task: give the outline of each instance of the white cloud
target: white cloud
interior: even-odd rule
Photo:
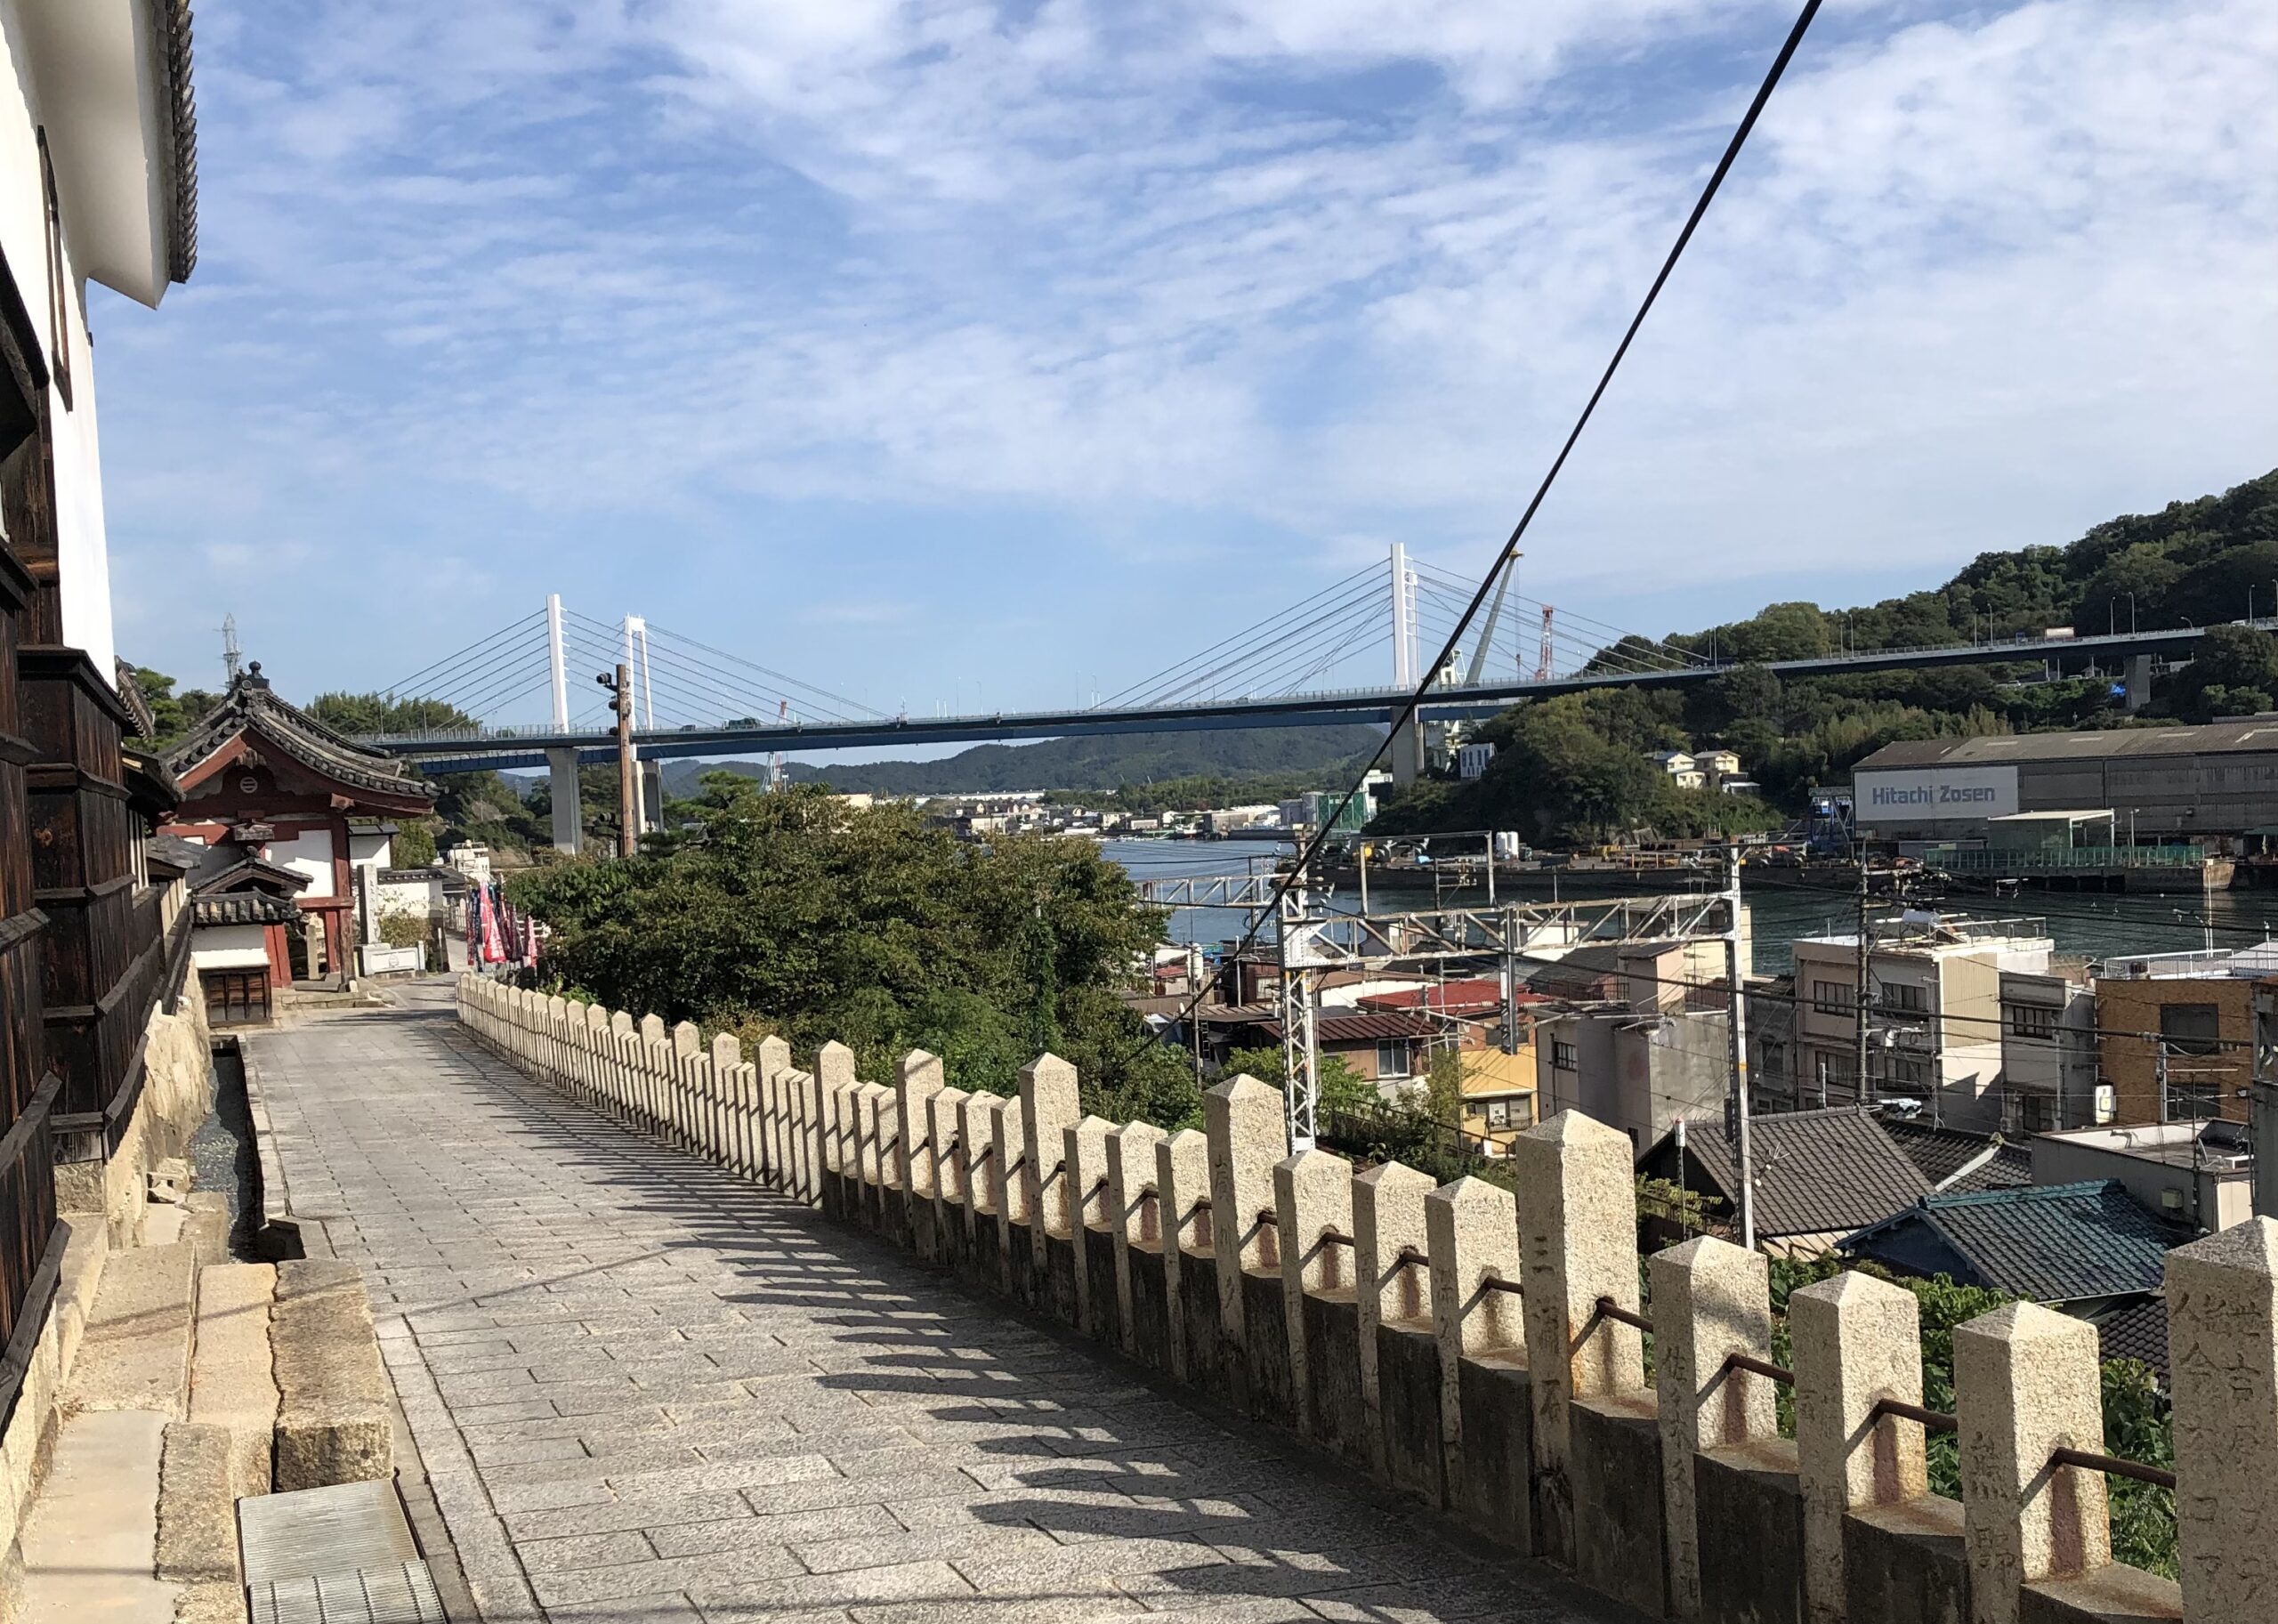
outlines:
[[[133,404],[105,400],[118,548],[132,558],[138,531],[202,541],[165,467],[211,469],[230,527],[340,519],[432,486],[443,541],[473,492],[543,532],[572,521],[716,525],[753,503],[890,505],[1047,518],[1110,572],[1193,552],[1192,529],[1291,538],[1329,569],[1394,534],[1452,563],[1486,555],[1539,477],[1790,16],[1762,0],[1559,0],[1519,6],[1319,0],[1047,1],[1015,11],[973,0],[529,0],[484,7],[336,4],[292,34],[215,7],[200,12],[206,259],[198,281],[121,343]],[[1540,523],[1530,572],[1613,603],[1641,570],[1671,581],[1918,561],[1925,576],[1978,547],[2062,538],[2092,519],[2257,473],[2278,424],[2267,363],[2277,344],[2277,13],[2250,0],[2043,0],[2004,9],[1848,8],[1822,19]]]

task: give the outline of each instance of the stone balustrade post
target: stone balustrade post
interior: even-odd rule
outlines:
[[[1031,1253],[1031,1206],[1028,1193],[1023,1101],[1017,1096],[999,1101],[992,1097],[990,1103],[991,1138],[997,1151],[991,1161],[990,1182],[991,1202],[997,1216],[999,1250],[997,1266],[998,1289],[1007,1294],[1026,1297]]]
[[[1227,1375],[1241,1383],[1235,1400],[1246,1409],[1261,1395],[1251,1391],[1254,1366],[1248,1345],[1245,1274],[1251,1270],[1279,1277],[1279,1250],[1273,1220],[1272,1168],[1287,1150],[1285,1103],[1281,1093],[1245,1074],[1223,1081],[1204,1093],[1205,1131],[1209,1145],[1209,1170],[1221,1337]]]
[[[790,1046],[784,1038],[771,1034],[761,1039],[756,1054],[759,1086],[756,1159],[762,1181],[783,1188],[786,1177],[783,1088],[781,1079],[792,1067]]]
[[[614,1052],[614,1040],[609,1027],[609,1012],[599,1004],[587,1004],[583,1009],[584,1092],[588,1101],[596,1101],[613,1116],[620,1109],[610,1089],[610,1062]]]
[[[1216,1322],[1197,1326],[1189,1312],[1185,1280],[1190,1259],[1216,1258],[1216,1230],[1209,1169],[1209,1140],[1202,1132],[1184,1128],[1156,1143],[1156,1184],[1164,1224],[1163,1256],[1171,1369],[1180,1379],[1214,1387],[1223,1386],[1223,1352]]]
[[[946,1086],[941,1059],[922,1049],[912,1049],[898,1063],[895,1084],[898,1149],[897,1176],[905,1195],[908,1229],[914,1251],[922,1258],[938,1262],[943,1255],[938,1226],[937,1146],[933,1129],[932,1098]]]
[[[1065,1187],[1064,1131],[1082,1117],[1076,1068],[1059,1057],[1046,1053],[1022,1070],[1020,1082],[1025,1153],[1022,1179],[1027,1222],[1030,1227],[1029,1260],[1031,1280],[1028,1289],[1038,1306],[1051,1308],[1064,1321],[1072,1321],[1074,1312],[1070,1215],[1075,1193]],[[1054,1275],[1049,1240],[1055,1237],[1068,1244],[1071,1273]]]
[[[638,1026],[643,1103],[642,1112],[646,1132],[661,1140],[669,1139],[672,1123],[671,1047],[662,1018],[651,1014],[641,1016]]]
[[[2104,1479],[2097,1471],[2051,1465],[2052,1451],[2066,1447],[2101,1454],[2104,1440],[2098,1332],[2089,1322],[2028,1302],[2007,1305],[1955,1328],[1952,1346],[1963,1515],[1972,1624],[2018,1624],[2024,1584],[2078,1576],[2110,1563],[2111,1550]]]
[[[934,1162],[934,1226],[941,1260],[952,1265],[959,1264],[969,1251],[971,1224],[968,1209],[970,1187],[961,1109],[971,1096],[968,1091],[944,1085],[927,1099],[928,1127]]]
[[[861,1185],[860,1211],[864,1221],[875,1228],[884,1227],[885,1167],[893,1151],[888,1135],[893,1098],[891,1090],[877,1083],[863,1082],[856,1088]]]
[[[680,1147],[703,1155],[709,1150],[703,1136],[701,1081],[692,1062],[700,1054],[701,1031],[692,1022],[676,1022],[670,1031],[671,1055],[668,1073],[672,1085],[672,1119],[675,1140]]]
[[[854,1220],[860,1215],[859,1084],[850,1074],[826,1084],[831,1101],[835,1192],[833,1216],[843,1220]]]
[[[1425,1200],[1435,1187],[1431,1176],[1393,1160],[1354,1175],[1352,1189],[1360,1381],[1377,1472],[1394,1486],[1420,1493],[1437,1505],[1443,1491],[1442,1453],[1434,1400],[1428,1462],[1412,1450],[1394,1450],[1384,1406],[1381,1327],[1431,1319]]]
[[[1063,1130],[1063,1173],[1060,1183],[1064,1190],[1074,1287],[1074,1325],[1098,1340],[1120,1345],[1121,1330],[1113,1284],[1113,1248],[1108,1224],[1107,1139],[1116,1125],[1088,1113]]]
[[[1861,1273],[1847,1272],[1791,1294],[1788,1308],[1796,1378],[1797,1450],[1805,1519],[1805,1593],[1806,1617],[1814,1624],[1845,1624],[1849,1617],[1844,1536],[1845,1519],[1854,1508],[1909,1501],[1927,1492],[1924,1431],[1918,1423],[1875,1412],[1878,1401],[1888,1398],[1919,1406],[1923,1394],[1919,1303],[1912,1292]]]
[[[815,1073],[819,1095],[822,1103],[823,1159],[828,1171],[822,1186],[825,1211],[836,1219],[849,1216],[850,1208],[845,1183],[850,1159],[848,1147],[852,1127],[848,1093],[854,1082],[854,1056],[849,1046],[834,1040],[826,1042],[816,1051]]]
[[[2278,1489],[2278,1220],[2259,1216],[2168,1253],[2169,1352],[2177,1490],[2178,1576],[2185,1617],[2193,1624],[2278,1617],[2278,1541],[2273,1541],[2271,1506]]]
[[[610,1092],[620,1120],[637,1131],[643,1126],[639,1098],[634,1059],[641,1041],[629,1013],[621,1010],[610,1013],[610,1046],[607,1061],[610,1079]]]
[[[957,1128],[965,1188],[966,1269],[969,1276],[995,1285],[1001,1277],[1003,1248],[998,1232],[1001,1219],[997,1193],[1002,1150],[997,1134],[1002,1104],[998,1097],[985,1091],[973,1091],[957,1104]]]
[[[819,1208],[822,1200],[825,1104],[821,1085],[815,1071],[794,1071],[796,1095],[795,1120],[797,1135],[796,1163],[799,1170],[797,1194],[804,1205]]]
[[[1271,1169],[1293,1409],[1299,1431],[1362,1465],[1372,1456],[1364,1430],[1366,1411],[1359,1397],[1357,1362],[1352,1370],[1313,1368],[1316,1355],[1328,1361],[1337,1357],[1326,1348],[1315,1350],[1308,1327],[1308,1297],[1355,1291],[1353,1166],[1347,1159],[1313,1148],[1278,1160]]]
[[[566,1091],[568,1068],[565,1052],[568,1024],[568,1002],[557,995],[548,995],[544,1003],[543,1064],[548,1086]]]
[[[1141,1356],[1135,1320],[1131,1251],[1133,1245],[1161,1250],[1163,1225],[1161,1204],[1156,1194],[1156,1147],[1167,1137],[1163,1131],[1149,1123],[1135,1121],[1109,1133],[1103,1145],[1109,1184],[1105,1198],[1113,1251],[1118,1321],[1121,1331],[1120,1345],[1127,1355]]]
[[[1764,1256],[1713,1237],[1700,1237],[1657,1253],[1647,1260],[1655,1329],[1655,1374],[1660,1435],[1670,1611],[1678,1620],[1697,1618],[1702,1609],[1696,1457],[1700,1452],[1777,1437],[1776,1391],[1770,1378],[1728,1365],[1734,1353],[1769,1361],[1771,1329],[1768,1262]]]
[[[1468,1176],[1429,1192],[1424,1204],[1432,1315],[1442,1376],[1439,1410],[1444,1492],[1451,1507],[1471,1509],[1474,1522],[1500,1523],[1520,1549],[1531,1552],[1531,1519],[1525,1515],[1529,1464],[1471,1436],[1484,1430],[1482,1418],[1466,1426],[1465,1362],[1496,1360],[1507,1366],[1526,1363],[1527,1329],[1516,1286],[1523,1275],[1518,1224],[1513,1192]],[[1499,1518],[1480,1514],[1499,1499],[1504,1512]]]
[[[1642,1337],[1636,1328],[1599,1313],[1601,1297],[1634,1313],[1640,1300],[1633,1149],[1628,1135],[1571,1109],[1515,1136],[1509,1151],[1518,1190],[1517,1211],[1523,1270],[1523,1306],[1530,1375],[1538,1549],[1568,1562],[1575,1561],[1571,1406],[1575,1402],[1641,1392],[1644,1388]]]
[[[715,1159],[729,1170],[740,1174],[744,1171],[741,1131],[743,1118],[738,1088],[743,1069],[740,1043],[733,1034],[716,1033],[710,1046],[709,1067],[714,1093],[712,1128]]]

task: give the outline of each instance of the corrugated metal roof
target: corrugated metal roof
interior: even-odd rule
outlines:
[[[1906,1226],[1927,1225],[1961,1262],[1977,1284],[2040,1302],[2065,1302],[2156,1291],[2162,1284],[2169,1232],[2113,1180],[1926,1197],[1914,1207],[1846,1238],[1839,1245],[1845,1252],[1876,1256],[1878,1239]]]
[[[2098,759],[2110,756],[2153,756],[2250,752],[2278,753],[2278,718],[2258,718],[2195,726],[2038,733],[1897,741],[1886,745],[1855,765],[1854,772],[1932,765],[1996,765],[2017,763]]]

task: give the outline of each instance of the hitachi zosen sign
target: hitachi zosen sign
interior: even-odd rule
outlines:
[[[1896,824],[1908,825],[1945,820],[1980,820],[2013,814],[2018,811],[2017,769],[2012,766],[1866,770],[1854,774],[1855,818],[1862,825]]]

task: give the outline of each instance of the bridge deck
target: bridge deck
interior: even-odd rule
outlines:
[[[1526,1565],[1478,1561],[1362,1486],[1329,1478],[1266,1437],[1233,1433],[1148,1386],[1126,1368],[981,1304],[897,1256],[708,1166],[642,1141],[526,1080],[467,1040],[431,982],[404,1009],[319,1016],[250,1040],[279,1139],[291,1208],[311,1241],[364,1266],[395,1384],[473,1596],[485,1620],[1084,1620],[1165,1613],[1183,1620],[1614,1620],[1635,1616]]]

